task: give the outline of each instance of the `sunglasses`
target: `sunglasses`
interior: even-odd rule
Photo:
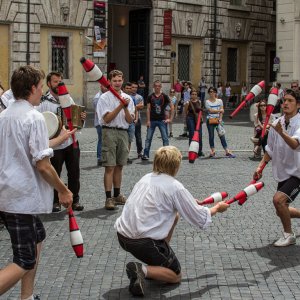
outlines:
[[[216,92],[212,90],[207,93],[216,93]]]
[[[291,88],[298,88],[298,86],[291,86]]]
[[[264,103],[263,105],[259,105],[259,107],[266,107],[266,105]]]

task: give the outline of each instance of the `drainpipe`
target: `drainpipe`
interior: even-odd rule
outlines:
[[[26,58],[26,62],[28,66],[30,63],[30,0],[27,0],[27,45]]]
[[[216,87],[216,60],[217,42],[217,0],[214,0],[214,4],[213,11],[214,9],[213,30],[213,86]]]

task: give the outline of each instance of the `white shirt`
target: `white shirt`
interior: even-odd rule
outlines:
[[[0,192],[0,211],[12,213],[34,214],[43,213],[49,213],[52,211],[53,199],[53,189],[43,178],[35,167],[36,163],[46,157],[51,157],[54,151],[49,147],[49,143],[45,121],[42,115],[26,100],[18,100],[13,103],[4,111],[0,115]]]
[[[47,92],[46,95],[47,97],[51,98],[56,102],[54,103],[46,100],[41,102],[40,105],[35,107],[38,111],[42,113],[43,112],[49,111],[57,115],[58,108],[62,107],[61,106],[59,103],[53,96],[50,92]],[[69,146],[73,143],[73,141],[72,137],[68,137],[70,138],[68,139],[59,145],[55,147],[52,148],[55,150],[57,150],[64,149]],[[75,103],[71,97],[72,104],[76,104]],[[76,140],[77,140],[76,136],[76,132],[75,135]],[[48,138],[48,133],[47,136]]]
[[[167,236],[174,222],[177,211],[187,222],[200,228],[206,228],[211,222],[211,214],[208,208],[198,205],[194,198],[184,186],[178,181],[174,177],[164,174],[149,173],[143,177],[135,186],[132,192],[126,202],[121,215],[116,221],[114,227],[123,236],[134,239],[147,238],[151,238],[157,240],[165,239]]]
[[[103,120],[103,116],[109,112],[111,112],[118,107],[120,102],[118,98],[116,98],[110,91],[106,91],[108,92],[103,93],[100,98],[97,104],[97,112],[99,120],[101,126],[103,125],[111,127],[116,127],[126,129],[128,129],[129,125],[126,120],[125,117],[125,111],[122,109],[114,119],[108,124]],[[120,96],[125,99],[129,99],[128,109],[131,115],[133,115],[135,110],[133,101],[129,95],[121,91],[121,95]]]
[[[4,109],[5,108],[6,108],[15,101],[15,98],[14,97],[11,89],[10,89],[6,91],[1,95],[1,100],[2,102],[5,107],[1,109],[1,106],[0,109],[0,114]]]
[[[223,108],[223,101],[220,99],[215,99],[217,100],[213,102],[209,100],[206,100],[205,103],[205,108],[208,109],[219,110]],[[207,119],[212,118],[218,118],[220,117],[220,113],[211,113],[208,111],[207,114]]]
[[[300,178],[300,146],[298,146],[296,150],[291,149],[280,135],[272,128],[270,128],[268,139],[268,143],[266,147],[266,151],[272,159],[272,169],[274,178],[277,182],[281,182],[293,176]],[[297,115],[290,119],[290,122],[286,131],[291,136],[296,139],[300,142],[300,114],[298,113]],[[280,122],[285,130],[285,116],[283,116],[278,119],[274,121],[273,125],[277,125],[277,122]]]

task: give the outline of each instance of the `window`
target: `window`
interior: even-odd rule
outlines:
[[[69,67],[68,50],[69,38],[67,37],[62,37],[52,36],[52,71],[56,71],[62,73],[64,78],[67,79],[69,78]]]
[[[188,45],[178,45],[178,78],[180,78],[182,80],[190,80],[190,70],[189,72],[190,66],[190,46]]]
[[[237,82],[237,55],[238,49],[236,48],[228,48],[227,51],[227,81],[232,82]]]
[[[230,0],[230,4],[233,5],[241,6],[243,4],[242,1],[243,0]]]

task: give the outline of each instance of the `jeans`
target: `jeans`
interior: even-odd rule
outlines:
[[[144,156],[150,157],[149,156],[149,154],[152,140],[155,130],[156,127],[158,127],[160,131],[163,142],[163,146],[167,146],[169,145],[169,141],[166,128],[166,123],[162,122],[164,121],[159,121],[155,120],[150,122],[150,127],[147,128],[146,140],[145,143]]]
[[[207,126],[209,137],[209,142],[210,148],[215,148],[214,143],[214,131],[217,127],[217,125],[211,124],[208,123],[208,120],[207,122]],[[220,137],[219,136],[222,145],[224,149],[227,149],[228,146],[227,145],[226,138],[225,140],[225,135],[224,135]]]
[[[68,183],[68,187],[73,194],[73,205],[79,202],[80,178],[80,167],[79,169],[80,161],[80,150],[78,144],[78,148],[73,148],[72,144],[64,149],[54,150],[54,156],[50,159],[52,164],[58,175],[60,177],[62,169],[63,164],[65,163],[67,171]],[[54,190],[54,203],[59,203],[58,194],[56,190]]]
[[[186,123],[187,123],[187,127],[189,134],[189,144],[191,143],[194,133],[196,125],[195,122],[195,117],[193,116],[187,116]],[[202,123],[199,130],[199,155],[202,151],[203,144],[202,141]]]
[[[140,117],[135,125],[135,136],[136,140],[137,152],[139,154],[141,153],[143,149],[142,145],[141,130],[141,122]]]
[[[97,151],[97,159],[100,160],[101,160],[102,156],[102,127],[101,125],[97,125],[96,128],[98,136]]]

